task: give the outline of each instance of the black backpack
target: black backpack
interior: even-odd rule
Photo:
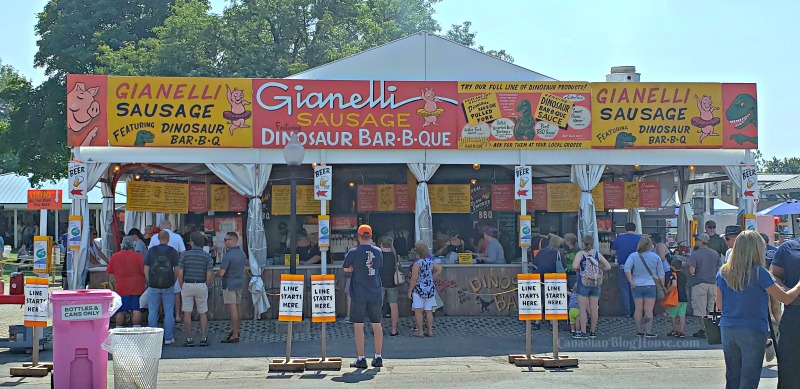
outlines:
[[[394,248],[398,255],[406,255],[408,252],[408,244],[407,240],[404,236],[404,234],[399,236],[398,237],[397,232],[395,232],[395,236],[393,242]]]
[[[172,264],[168,255],[169,250],[160,250],[156,249],[157,255],[149,268],[149,272],[148,276],[149,280],[149,286],[153,288],[164,289],[172,287],[175,282],[175,273]]]

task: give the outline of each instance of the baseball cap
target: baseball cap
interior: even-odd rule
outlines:
[[[705,227],[710,228],[716,228],[716,222],[712,220],[707,220],[705,224]]]
[[[492,227],[488,227],[488,226],[484,228],[483,232],[488,235],[496,239],[498,238],[499,234],[497,229]]]
[[[372,230],[371,226],[364,224],[358,227],[358,235],[365,236],[371,236],[372,234]]]
[[[731,235],[735,236],[742,232],[742,230],[741,226],[737,225],[730,225],[725,227],[725,235],[727,236]]]
[[[700,242],[708,243],[710,239],[710,236],[706,233],[699,233],[694,236],[696,239],[702,241]]]

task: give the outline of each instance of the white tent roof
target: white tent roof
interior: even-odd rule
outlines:
[[[68,195],[68,183],[65,178],[56,182],[46,182],[41,184],[38,188],[31,185],[28,176],[23,176],[11,173],[6,174],[0,174],[0,205],[4,205],[6,210],[26,210],[27,200],[27,191],[30,189],[58,189],[62,190],[62,202],[64,205],[63,209],[69,209],[69,206],[72,202]],[[121,205],[126,203],[126,182],[120,181],[116,187],[115,204]],[[102,193],[98,184],[94,189],[88,192],[89,204],[102,204]]]
[[[499,59],[424,31],[415,34],[309,70],[287,77],[294,79],[359,80],[434,81],[555,81],[555,79]]]

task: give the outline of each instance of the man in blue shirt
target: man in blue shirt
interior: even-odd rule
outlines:
[[[796,299],[793,303],[785,306],[780,322],[780,334],[777,346],[778,366],[778,388],[796,388],[800,380],[800,353],[796,352],[800,349],[800,299]],[[778,247],[777,251],[770,267],[770,271],[776,278],[779,284],[783,284],[788,289],[793,287],[800,282],[800,238],[788,240]]]
[[[367,316],[371,322],[374,337],[375,355],[372,363],[372,367],[383,367],[381,354],[383,338],[381,315],[383,291],[380,273],[383,263],[383,258],[381,250],[372,244],[372,228],[368,225],[361,225],[358,229],[358,236],[359,246],[352,249],[347,253],[342,267],[345,272],[352,273],[350,288],[350,295],[352,300],[350,316],[354,324],[354,334],[358,357],[351,367],[366,369],[367,363],[365,357],[364,320]]]
[[[625,224],[626,233],[617,237],[611,245],[612,254],[616,255],[616,261],[618,264],[619,274],[617,275],[619,286],[620,297],[625,315],[632,317],[634,304],[631,292],[631,286],[624,272],[624,267],[629,255],[635,252],[642,236],[636,234],[636,225],[630,222]]]

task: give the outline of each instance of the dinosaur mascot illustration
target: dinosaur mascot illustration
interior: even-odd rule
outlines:
[[[737,130],[741,130],[751,124],[757,127],[757,106],[756,99],[749,94],[739,94],[725,111],[726,118],[730,123],[734,125]],[[743,134],[735,134],[729,137],[742,146],[746,141],[757,145],[757,136],[747,136]]]
[[[616,136],[615,145],[615,149],[622,149],[635,146],[636,137],[630,133],[626,132],[621,132]]]
[[[511,119],[515,122],[514,131],[515,140],[533,140],[535,135],[534,126],[534,118],[532,114],[532,107],[530,101],[527,99],[523,99],[518,104],[515,109],[522,116],[518,117],[512,114]]]
[[[149,143],[153,143],[155,138],[153,133],[149,131],[145,130],[141,130],[136,133],[136,138],[133,146],[137,147],[144,146]]]

